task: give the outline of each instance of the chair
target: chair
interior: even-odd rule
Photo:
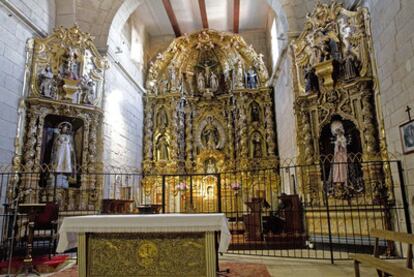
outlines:
[[[48,241],[49,253],[49,259],[51,258],[51,254],[55,251],[57,239],[58,225],[59,206],[55,203],[49,202],[45,206],[42,212],[35,214],[33,222],[34,222],[33,231],[33,241],[39,241],[41,242]]]

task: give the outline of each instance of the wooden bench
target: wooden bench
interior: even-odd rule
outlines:
[[[414,235],[405,233],[382,230],[372,230],[370,235],[375,238],[375,243],[373,256],[365,254],[350,254],[350,258],[354,259],[355,276],[360,277],[359,263],[364,263],[376,268],[379,276],[399,276],[403,277],[407,276],[414,277],[413,262],[413,257],[412,246],[414,243]],[[406,243],[408,244],[406,267],[384,260],[379,258],[379,239],[384,239],[388,241],[392,241]]]

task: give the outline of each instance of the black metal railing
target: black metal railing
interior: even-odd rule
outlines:
[[[372,251],[374,240],[370,236],[370,229],[379,229],[412,232],[401,162],[397,161],[375,161],[365,162],[359,159],[343,163],[335,163],[328,159],[321,159],[319,163],[310,165],[281,164],[272,168],[214,173],[148,175],[121,171],[92,173],[80,170],[75,177],[45,170],[33,172],[0,172],[0,198],[4,204],[0,213],[1,235],[1,257],[7,260],[12,244],[14,248],[13,255],[23,255],[27,240],[27,214],[19,212],[19,203],[57,203],[59,207],[58,227],[65,216],[73,216],[106,213],[138,213],[144,211],[157,211],[161,213],[223,213],[227,216],[232,237],[229,252],[237,254],[323,259],[329,260],[348,259],[350,253]],[[54,240],[40,239],[34,243],[34,254],[53,252]],[[381,241],[382,251],[390,256],[402,256],[401,246]],[[333,176],[335,167],[348,173],[342,176]]]

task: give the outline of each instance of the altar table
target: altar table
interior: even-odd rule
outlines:
[[[226,252],[231,239],[227,220],[224,214],[153,214],[151,215],[100,215],[69,217],[65,217],[59,231],[59,240],[56,252],[60,253],[77,246],[78,252],[79,276],[212,276],[216,276],[217,257],[215,233],[220,232],[218,252]]]

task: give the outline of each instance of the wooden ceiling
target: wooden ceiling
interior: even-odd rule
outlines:
[[[168,0],[147,0],[138,9],[135,13],[147,28],[148,33],[152,36],[167,35],[173,34],[178,37],[184,33],[190,33],[205,28],[215,29],[221,31],[231,31],[237,34],[239,31],[265,29],[266,28],[267,18],[270,8],[265,0]]]

